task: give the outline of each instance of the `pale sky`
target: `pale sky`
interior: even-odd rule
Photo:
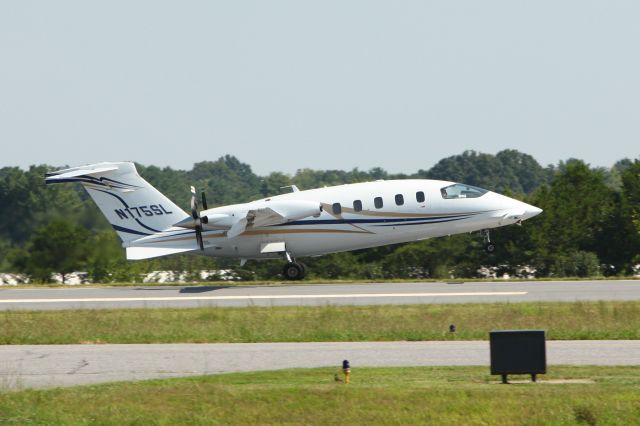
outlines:
[[[261,175],[273,171],[295,172],[298,168],[339,169],[382,167],[391,172],[413,172],[431,167],[438,159],[470,149],[491,153],[510,147],[531,154],[544,165],[575,156],[597,166],[611,166],[617,159],[640,156],[640,2],[636,1],[341,1],[42,1],[8,0],[0,3],[0,166],[26,166],[37,163],[78,165],[103,161],[133,160],[145,164],[190,169],[193,163],[232,153]]]

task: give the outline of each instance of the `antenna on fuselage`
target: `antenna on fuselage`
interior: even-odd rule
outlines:
[[[298,187],[297,186],[292,184],[293,185],[288,185],[280,187],[280,189],[291,188],[292,192],[298,192],[300,191]]]

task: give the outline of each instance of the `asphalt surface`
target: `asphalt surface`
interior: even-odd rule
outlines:
[[[129,308],[228,306],[242,307],[247,306],[340,305],[407,304],[517,302],[550,301],[640,300],[640,280],[612,281],[595,281],[523,282],[422,283],[326,284],[306,284],[270,286],[161,286],[105,287],[31,288],[25,289],[5,287],[0,288],[0,310],[18,309],[27,310]]]
[[[137,380],[234,372],[335,366],[338,372],[343,359],[349,359],[355,377],[360,366],[398,366],[489,365],[489,343],[485,341],[447,341],[448,342],[276,343],[208,344],[58,345],[30,345],[0,346],[0,389],[43,388],[128,380]],[[596,365],[640,365],[640,341],[547,341],[547,364]]]

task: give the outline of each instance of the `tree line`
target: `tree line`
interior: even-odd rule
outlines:
[[[381,179],[426,178],[463,182],[506,194],[544,209],[544,213],[518,226],[511,226],[491,231],[499,249],[493,254],[484,253],[480,236],[467,234],[304,259],[311,271],[310,278],[420,278],[477,277],[490,270],[498,274],[545,277],[612,275],[632,275],[640,261],[640,160],[621,159],[610,168],[594,168],[575,158],[543,168],[532,156],[513,150],[505,150],[493,155],[469,151],[443,159],[429,169],[409,174],[391,174],[380,168],[368,170],[320,170],[302,169],[291,175],[275,172],[265,176],[257,176],[248,165],[231,156],[197,163],[189,171],[137,165],[140,175],[188,212],[191,185],[205,190],[210,207],[247,201],[282,193],[282,187],[294,184],[303,189]],[[237,261],[184,255],[133,262],[127,261],[116,234],[80,185],[44,186],[44,173],[60,168],[41,165],[24,170],[14,167],[0,168],[0,272],[22,272],[36,282],[48,282],[52,274],[83,270],[93,282],[139,281],[142,275],[153,270],[187,271],[195,276],[202,270],[231,270],[234,276],[244,279],[271,279],[279,274],[281,263],[277,261],[251,261],[241,267]],[[221,279],[213,272],[210,280]]]

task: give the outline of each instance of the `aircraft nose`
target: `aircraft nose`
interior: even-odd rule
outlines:
[[[539,208],[532,205],[527,204],[525,208],[525,212],[524,219],[528,219],[538,215],[543,212],[543,210]]]

